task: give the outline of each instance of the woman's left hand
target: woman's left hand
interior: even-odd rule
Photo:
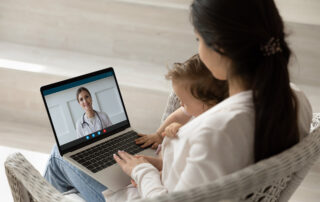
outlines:
[[[131,173],[134,168],[135,167],[140,164],[145,163],[149,163],[147,160],[142,157],[137,157],[130,154],[124,151],[118,151],[118,155],[116,154],[113,155],[113,156],[115,160],[120,166],[125,173],[129,176],[131,176]]]

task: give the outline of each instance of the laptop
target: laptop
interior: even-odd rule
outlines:
[[[125,174],[117,163],[113,160],[113,154],[120,150],[126,151],[131,154],[137,154],[155,156],[155,152],[149,148],[144,149],[134,143],[138,135],[131,127],[113,67],[110,67],[105,69],[41,87],[40,91],[46,108],[60,154],[64,159],[107,187],[110,191],[116,191],[127,186],[130,182],[130,177]]]

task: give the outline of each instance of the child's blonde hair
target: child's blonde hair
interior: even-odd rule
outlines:
[[[174,82],[179,81],[186,82],[186,88],[190,90],[190,92],[196,99],[200,100],[209,106],[213,106],[228,97],[228,89],[227,82],[219,80],[214,78],[212,74],[202,62],[200,59],[198,53],[183,63],[174,63],[173,67],[169,71],[166,75],[166,79],[171,80]]]

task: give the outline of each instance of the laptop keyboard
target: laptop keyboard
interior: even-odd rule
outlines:
[[[139,152],[144,150],[146,148],[142,148],[136,144],[134,140],[139,137],[137,133],[133,131],[124,134],[88,149],[79,153],[72,155],[71,158],[73,159],[94,173],[95,173],[116,163],[112,155],[118,152],[118,150],[122,150],[127,152],[131,154],[135,154]]]

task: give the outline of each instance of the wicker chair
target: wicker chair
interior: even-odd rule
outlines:
[[[184,191],[176,192],[150,199],[137,200],[141,202],[162,201],[182,202],[197,201],[222,201],[226,200],[237,201],[257,201],[261,202],[288,201],[291,196],[304,178],[312,165],[320,157],[320,113],[314,115],[310,134],[299,143],[293,147],[275,156],[257,163],[246,168],[216,180],[211,183],[202,185],[192,189]],[[18,152],[9,156],[5,163],[6,174],[10,185],[13,197],[15,202],[35,201],[44,202],[72,201],[49,184],[33,166]],[[168,108],[165,116],[177,106]],[[168,106],[172,106],[171,98]]]

